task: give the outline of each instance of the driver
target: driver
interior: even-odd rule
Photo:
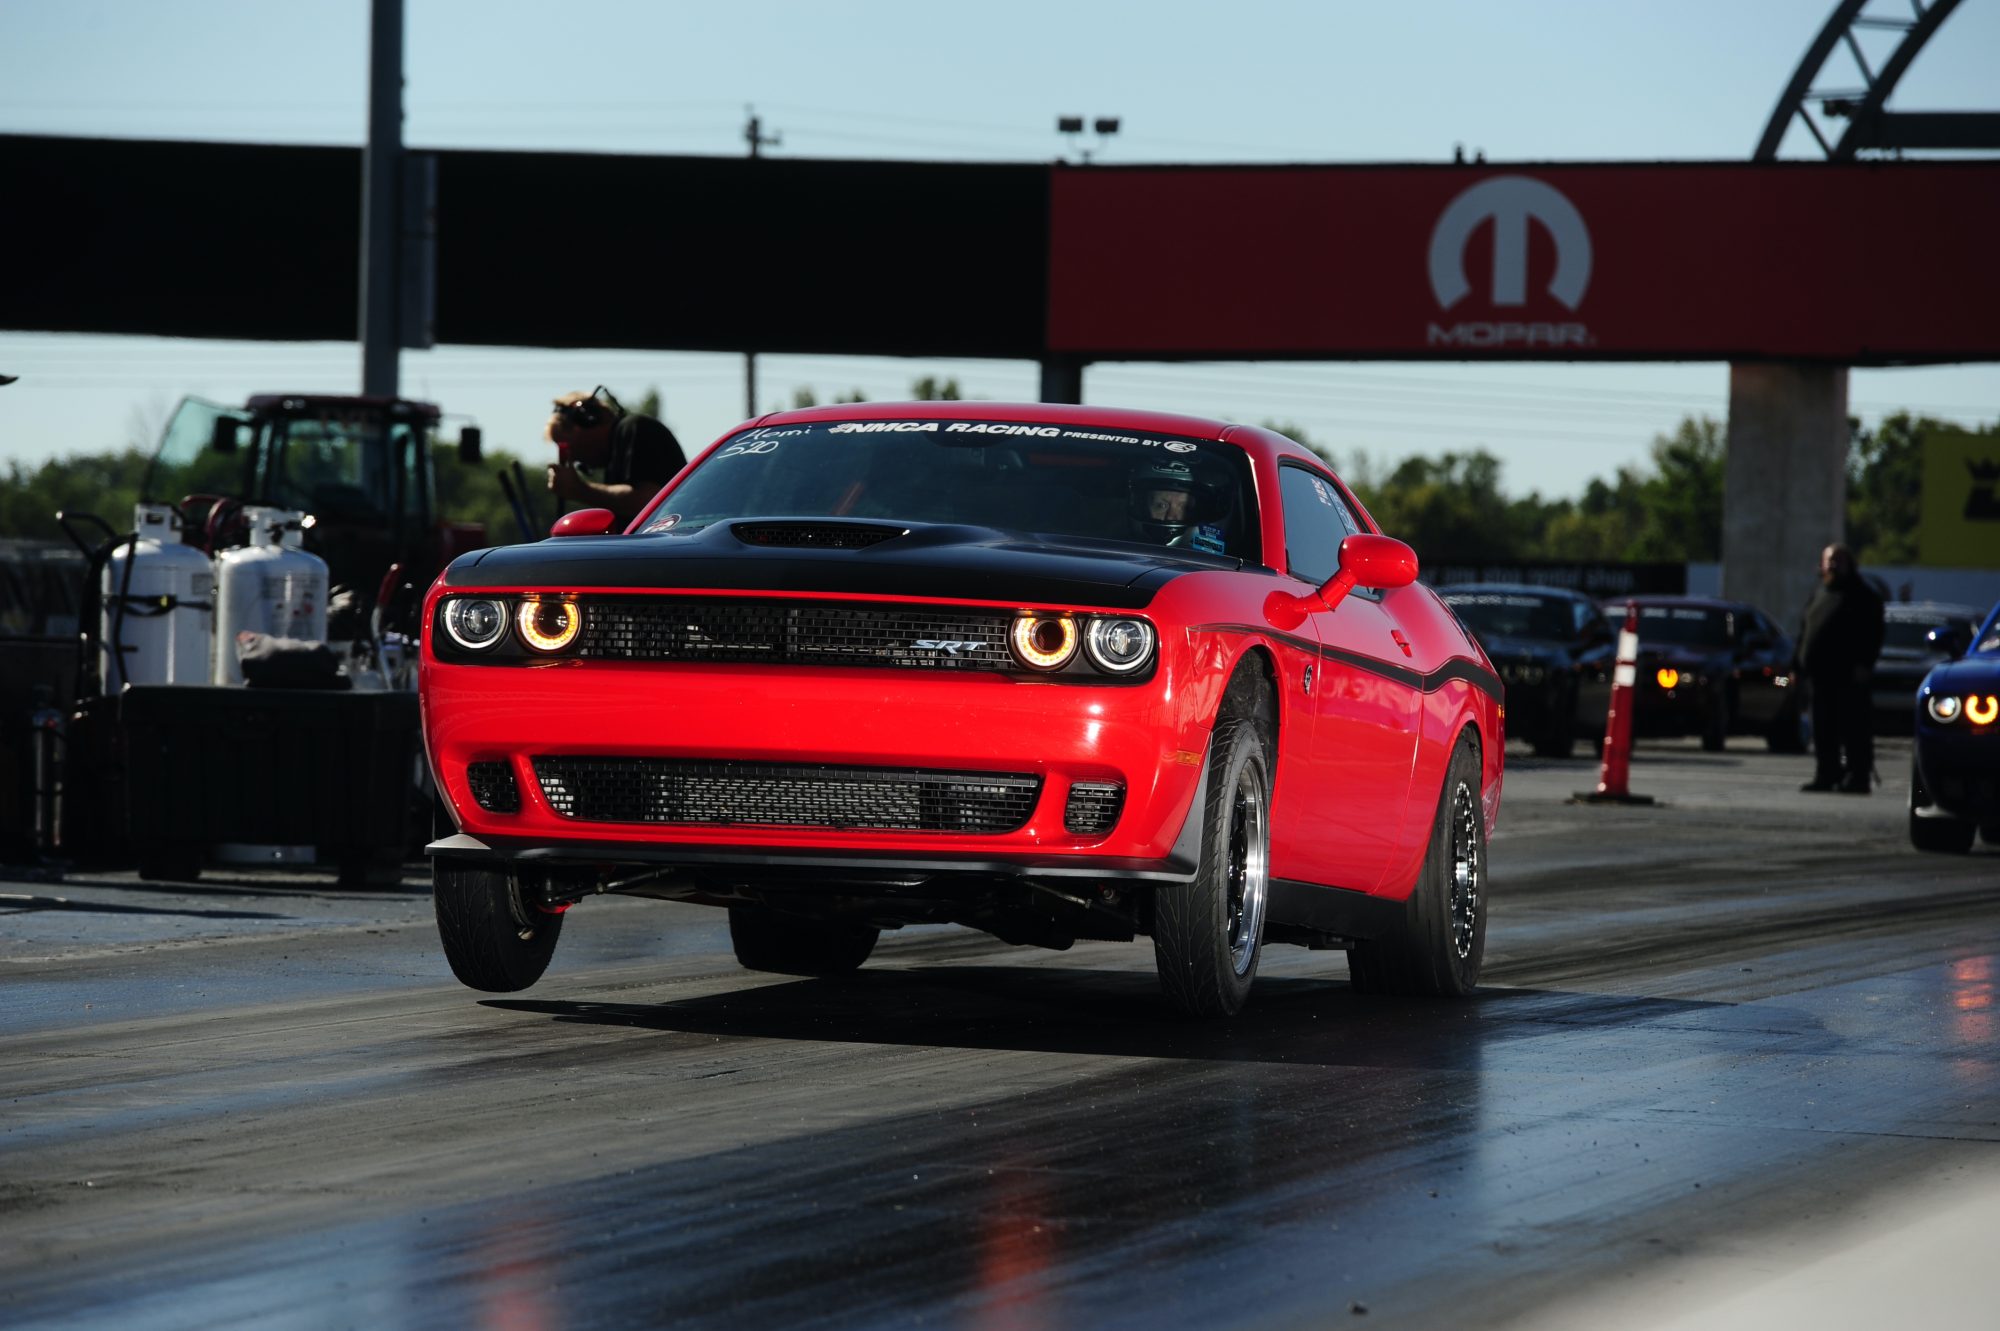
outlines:
[[[1152,463],[1142,467],[1133,475],[1130,485],[1130,513],[1136,534],[1146,541],[1179,548],[1191,548],[1195,519],[1196,480],[1192,471],[1184,462]]]

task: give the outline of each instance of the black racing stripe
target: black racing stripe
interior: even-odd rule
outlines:
[[[1190,632],[1234,632],[1254,634],[1278,640],[1325,660],[1336,661],[1395,681],[1425,693],[1432,693],[1453,680],[1463,680],[1498,702],[1504,702],[1504,687],[1497,675],[1466,659],[1454,658],[1428,674],[1359,653],[1324,645],[1301,636],[1264,627],[1241,624],[1201,624],[1189,626]]]

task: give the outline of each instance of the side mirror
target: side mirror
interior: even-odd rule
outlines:
[[[1319,590],[1320,599],[1330,611],[1356,586],[1389,589],[1407,586],[1417,579],[1419,566],[1416,554],[1408,545],[1388,537],[1369,534],[1357,534],[1346,537],[1339,546],[1337,571]]]
[[[618,520],[612,510],[601,508],[592,508],[571,513],[561,517],[552,525],[550,537],[598,536],[610,532]]]
[[[213,422],[210,443],[211,450],[225,455],[237,451],[240,423],[236,418],[229,416],[220,416]]]
[[[482,460],[482,432],[479,426],[466,426],[461,431],[458,442],[458,456],[461,463],[476,464]]]

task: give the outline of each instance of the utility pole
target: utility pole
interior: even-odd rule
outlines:
[[[763,135],[761,118],[755,113],[754,106],[746,106],[746,112],[748,117],[744,132],[750,158],[754,160],[761,157],[763,147],[781,147],[781,135],[774,134],[769,136]],[[757,402],[757,357],[754,349],[745,352],[745,367],[746,419],[756,417],[759,413]]]
[[[362,392],[367,395],[393,397],[399,392],[399,356],[401,345],[401,226],[404,0],[371,0],[369,118],[364,160],[361,281],[359,331],[362,344]]]

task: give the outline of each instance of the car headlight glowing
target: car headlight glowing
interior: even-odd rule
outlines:
[[[544,653],[557,652],[570,645],[581,631],[582,609],[574,600],[555,598],[532,598],[523,601],[516,615],[517,629],[524,642],[533,650]]]
[[[505,634],[508,616],[505,604],[500,599],[455,597],[446,602],[442,618],[447,633],[458,646],[471,651],[483,651],[496,645]]]
[[[1095,618],[1090,621],[1086,634],[1085,647],[1091,662],[1100,669],[1113,674],[1130,673],[1143,667],[1151,656],[1156,641],[1153,627],[1143,620],[1127,618]]]
[[[1968,695],[1964,700],[1964,712],[1966,717],[1972,724],[1982,726],[1992,724],[1996,719],[2000,719],[2000,696],[1990,695]]]
[[[1075,619],[1068,615],[1046,614],[1022,614],[1015,619],[1010,636],[1011,645],[1016,658],[1031,668],[1048,671],[1060,669],[1075,655],[1078,643],[1078,632]]]
[[[1961,710],[1959,699],[1954,695],[1934,694],[1927,701],[1927,711],[1932,719],[1941,723],[1949,724],[1957,719]]]
[[[1656,679],[1661,688],[1671,690],[1678,686],[1680,679],[1680,673],[1674,668],[1661,668],[1656,673]]]

